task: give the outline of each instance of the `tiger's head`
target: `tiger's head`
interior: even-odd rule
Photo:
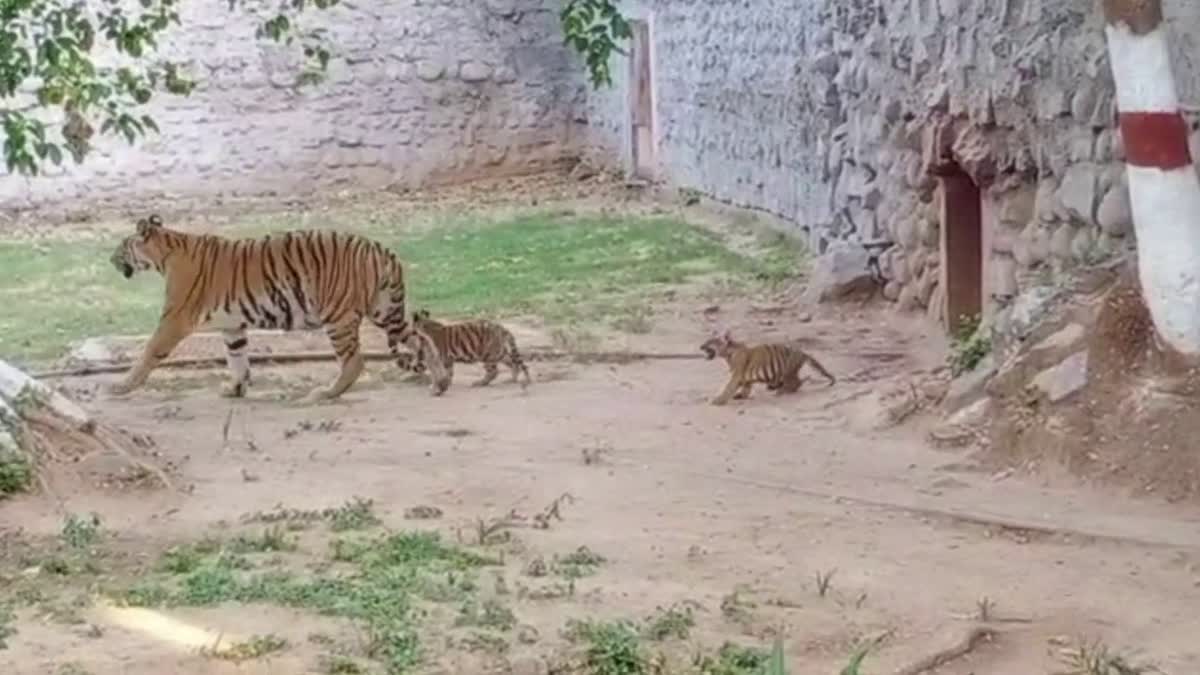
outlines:
[[[428,325],[438,325],[438,323],[431,318],[431,313],[426,309],[421,308],[413,312],[412,317],[412,323],[417,327]]]
[[[163,224],[161,218],[155,213],[147,217],[137,221],[135,234],[126,237],[119,243],[110,258],[111,263],[127,279],[132,277],[135,273],[159,267],[169,251],[162,237]]]
[[[707,360],[712,360],[718,357],[724,357],[728,355],[730,351],[740,344],[733,339],[730,331],[727,330],[723,333],[713,335],[700,346],[700,350],[704,353]]]

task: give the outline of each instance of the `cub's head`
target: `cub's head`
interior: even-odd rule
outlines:
[[[136,273],[153,268],[161,269],[161,263],[169,251],[163,236],[163,224],[161,218],[155,213],[137,221],[135,233],[123,239],[117,246],[110,258],[110,262],[127,280]]]
[[[700,350],[705,354],[707,360],[711,360],[718,357],[724,357],[738,344],[733,338],[729,330],[722,333],[713,335],[700,346]]]
[[[426,309],[418,309],[412,313],[412,323],[416,326],[435,324],[431,317],[431,313]]]

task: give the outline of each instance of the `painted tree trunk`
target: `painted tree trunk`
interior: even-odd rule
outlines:
[[[1200,183],[1188,147],[1188,129],[1182,117],[1170,60],[1160,0],[1102,0],[1106,22],[1106,37],[1115,84],[1120,127],[1126,155],[1128,184],[1138,250],[1139,274],[1143,296],[1159,337],[1166,345],[1185,356],[1200,357]]]

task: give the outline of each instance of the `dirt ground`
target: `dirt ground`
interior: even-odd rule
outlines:
[[[167,542],[192,539],[278,505],[309,510],[335,506],[355,497],[370,498],[389,527],[412,527],[403,511],[418,505],[437,507],[445,516],[426,525],[460,537],[480,518],[536,513],[561,495],[570,494],[549,529],[521,527],[505,572],[514,580],[529,559],[589,547],[609,560],[598,575],[578,580],[575,594],[553,601],[516,599],[514,613],[541,637],[507,656],[503,667],[471,661],[472,655],[438,647],[429,672],[546,672],[565,644],[559,633],[567,618],[643,616],[659,607],[691,602],[697,610],[696,646],[732,640],[761,644],[783,635],[793,674],[837,673],[857,639],[887,634],[863,672],[890,673],[955,644],[977,623],[984,604],[993,639],[933,672],[945,675],[1020,675],[1061,672],[1061,650],[1086,639],[1137,651],[1168,673],[1200,673],[1200,516],[1178,505],[1130,499],[1079,485],[1067,476],[1041,483],[980,469],[966,449],[938,449],[925,440],[935,416],[919,413],[898,426],[887,423],[894,392],[917,391],[941,371],[946,341],[929,325],[882,308],[800,308],[792,294],[710,305],[693,297],[658,303],[649,334],[609,338],[611,348],[693,354],[710,329],[730,326],[752,340],[782,334],[805,337],[814,355],[840,379],[832,388],[815,377],[796,395],[778,397],[760,388],[750,400],[716,408],[706,402],[724,385],[725,365],[701,360],[640,361],[617,365],[548,361],[531,363],[535,382],[525,393],[502,377],[488,389],[468,387],[478,369],[462,365],[452,389],[441,399],[376,362],[339,403],[305,407],[280,399],[333,377],[332,364],[258,368],[249,399],[233,403],[216,396],[222,371],[156,371],[150,387],[118,400],[102,390],[119,376],[78,377],[63,384],[97,414],[133,432],[152,436],[158,462],[171,465],[180,490],[114,490],[96,484],[107,467],[88,461],[60,472],[52,495],[26,496],[3,504],[0,529],[29,536],[57,533],[64,512],[96,512],[110,531],[124,533],[132,555],[151,555]],[[40,675],[74,661],[95,675],[316,672],[303,637],[318,628],[337,634],[346,625],[275,607],[170,610],[170,615],[224,632],[279,632],[301,646],[273,659],[235,666],[108,624],[100,640],[88,626],[105,622],[93,612],[84,628],[64,626],[35,612],[23,612],[1,658],[6,673]],[[252,338],[252,347],[280,352],[321,346],[320,337]],[[527,349],[552,346],[552,337],[531,320],[516,332]],[[219,354],[212,338],[196,337],[185,346],[188,352]],[[818,593],[816,578],[832,573],[827,594]]]

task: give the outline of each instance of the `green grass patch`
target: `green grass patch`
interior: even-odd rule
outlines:
[[[242,558],[230,554],[232,548],[207,542],[170,550],[159,560],[158,573],[117,595],[128,604],[139,606],[210,606],[226,602],[274,604],[357,620],[364,624],[367,656],[382,663],[388,673],[404,673],[419,662],[419,623],[424,602],[466,601],[476,589],[475,569],[495,563],[485,557],[444,544],[435,533],[407,532],[354,541],[340,540],[335,546],[336,569],[326,565],[304,574],[278,570],[262,571],[241,563]],[[488,626],[511,625],[515,620],[499,608],[487,606],[468,612],[472,619]],[[279,540],[273,535],[248,538],[255,552],[278,550]],[[232,551],[246,547],[235,539]]]
[[[729,642],[725,642],[714,655],[707,655],[700,658],[697,664],[699,672],[703,675],[765,675],[772,654],[765,649],[739,645]]]
[[[26,457],[10,452],[0,452],[0,499],[27,490],[33,479],[33,468]]]
[[[590,621],[574,621],[568,624],[566,635],[568,639],[583,646],[583,663],[591,675],[639,675],[650,672],[649,660],[639,641],[639,631],[635,624],[625,621],[594,622]]]
[[[805,256],[791,241],[781,237],[762,241],[760,252],[751,255],[733,252],[712,232],[670,218],[572,217],[531,214],[494,222],[460,218],[416,233],[393,217],[347,223],[352,214],[331,215],[328,226],[368,234],[392,248],[408,266],[411,304],[444,316],[501,315],[532,311],[559,325],[583,319],[616,325],[635,333],[650,329],[644,311],[627,309],[640,303],[639,294],[654,287],[679,284],[701,276],[718,276],[740,282],[776,281],[799,273]],[[152,331],[162,304],[163,282],[155,273],[145,273],[126,281],[108,262],[119,237],[106,238],[51,241],[0,240],[0,300],[8,309],[0,319],[0,353],[24,363],[44,361],[61,355],[70,342],[86,337],[113,334],[146,334]],[[224,232],[228,235],[253,235],[299,226],[296,218],[248,221]]]

